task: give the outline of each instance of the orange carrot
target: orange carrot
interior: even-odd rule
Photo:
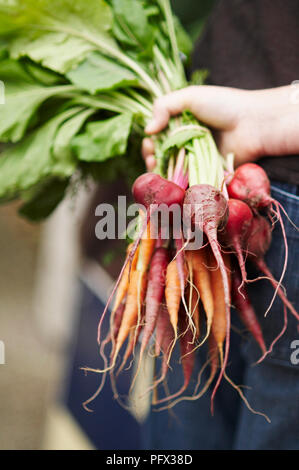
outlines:
[[[138,327],[136,332],[132,330],[129,334],[129,337],[127,345],[126,350],[123,357],[122,362],[119,368],[118,367],[117,376],[122,371],[129,358],[133,352],[134,350],[140,334],[142,330],[143,326],[141,323]]]
[[[208,254],[207,249],[203,248],[195,251],[188,251],[187,256],[192,266],[193,270],[193,274],[194,284],[198,291],[203,305],[207,320],[207,332],[205,337],[203,341],[209,336],[213,318],[214,310],[213,291],[212,293],[211,279],[210,272],[208,268],[209,261],[208,260]]]
[[[211,254],[210,259],[210,265],[212,268],[210,271],[211,280],[211,284],[214,302],[214,314],[212,324],[212,332],[217,344],[219,351],[223,351],[223,344],[225,340],[226,336],[226,309],[224,297],[224,290],[221,271],[220,271],[219,267],[217,267],[215,258]],[[230,281],[229,271],[230,269],[230,259],[229,255],[223,254],[223,259],[227,269],[229,281]]]
[[[225,291],[223,279],[223,276],[214,256],[210,255],[210,263],[213,267],[210,272],[211,274],[212,288],[214,303],[214,313],[211,330],[217,344],[220,356],[221,370],[211,397],[211,411],[213,415],[213,408],[214,398],[223,376],[226,378],[225,369],[227,363],[229,347],[229,339],[227,331],[228,327],[227,320],[227,307],[225,299]],[[229,292],[231,291],[230,266],[230,256],[226,254],[222,254],[224,264],[226,269],[228,282]],[[226,339],[226,346],[225,357],[223,353],[223,344]]]
[[[187,286],[186,293],[186,299],[188,303],[189,310],[191,314],[195,327],[195,337],[198,339],[200,335],[200,325],[199,304],[200,298],[199,294],[195,288],[191,285],[192,286]]]
[[[147,270],[150,263],[151,258],[155,248],[156,240],[155,238],[151,238],[151,227],[150,222],[148,222],[146,231],[144,233],[140,243],[139,257],[138,258],[137,269],[141,271],[145,271]]]
[[[155,248],[156,240],[153,238],[151,238],[151,229],[150,222],[148,222],[146,230],[142,238],[140,243],[138,259],[136,267],[136,271],[140,274],[138,274],[137,289],[137,294],[136,292],[138,303],[137,302],[138,311],[137,309],[138,317],[137,326],[139,326],[141,319],[141,305],[144,299],[141,293],[143,283],[146,276],[146,271],[147,271]]]
[[[131,329],[136,325],[138,317],[138,301],[143,302],[145,296],[146,286],[146,276],[142,276],[141,281],[140,300],[138,297],[138,285],[140,277],[140,272],[136,271],[132,272],[130,278],[128,291],[127,296],[125,309],[120,327],[117,338],[114,352],[112,362],[111,369],[115,363],[115,360],[119,352]]]
[[[166,280],[165,295],[166,303],[170,318],[170,321],[173,327],[176,337],[177,333],[178,316],[179,312],[181,299],[181,288],[179,275],[176,260],[172,260],[168,265],[166,273]]]
[[[138,260],[139,247],[138,247],[134,255],[131,265],[127,264],[124,271],[119,284],[117,290],[113,307],[112,312],[115,312],[118,308],[127,293],[128,288],[129,284],[130,270],[133,271],[136,269],[137,260]],[[129,244],[127,251],[127,255],[128,257],[132,248],[133,244]]]

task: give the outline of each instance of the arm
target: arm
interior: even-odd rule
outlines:
[[[210,127],[213,131],[220,151],[224,154],[234,152],[237,165],[250,161],[255,161],[264,156],[269,155],[274,156],[287,155],[299,153],[299,106],[294,99],[294,93],[298,94],[291,85],[287,86],[263,90],[243,90],[232,88],[216,86],[193,86],[171,93],[160,98],[155,102],[152,121],[148,125],[146,130],[149,135],[154,134],[165,128],[170,117],[179,114],[185,109],[189,109],[195,117]],[[156,165],[153,156],[154,150],[152,140],[146,137],[143,144],[143,155],[150,170]]]

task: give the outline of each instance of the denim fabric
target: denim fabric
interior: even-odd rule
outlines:
[[[144,448],[157,450],[170,449],[299,449],[299,365],[292,364],[290,358],[292,352],[291,345],[292,341],[299,340],[297,322],[292,315],[288,313],[288,326],[285,333],[275,346],[273,352],[260,365],[253,365],[260,355],[259,350],[255,343],[244,331],[238,320],[236,311],[232,309],[232,322],[234,326],[231,337],[231,345],[229,363],[227,373],[236,383],[246,385],[243,391],[253,408],[267,414],[271,420],[270,424],[262,417],[251,413],[240,399],[236,391],[227,383],[223,382],[216,395],[214,417],[210,412],[210,392],[195,402],[185,401],[174,407],[171,411],[151,412],[143,428],[143,436]],[[263,329],[266,344],[269,345],[282,329],[283,323],[283,311],[280,299],[276,299],[271,310],[265,319],[264,314],[273,295],[273,288],[266,279],[250,285],[250,295]],[[299,311],[299,269],[299,234],[284,217],[289,249],[288,267],[283,283],[287,288],[288,298]],[[281,203],[294,223],[299,227],[299,199],[297,186],[273,182],[271,195]],[[266,256],[266,261],[275,278],[280,278],[285,254],[281,229],[278,223],[273,232],[272,244]],[[169,375],[168,385],[171,392],[177,391],[183,381],[179,366],[175,367]],[[206,349],[198,349],[196,359],[196,368],[189,389],[190,394],[193,390],[198,371],[206,359]],[[258,274],[251,271],[250,276]],[[207,378],[208,370],[202,381]]]

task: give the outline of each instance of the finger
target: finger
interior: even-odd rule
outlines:
[[[150,138],[144,138],[142,142],[142,146],[141,153],[142,151],[142,156],[145,160],[147,157],[148,156],[153,155],[155,152],[155,148],[153,140]]]
[[[171,116],[177,115],[181,113],[185,110],[190,110],[198,120],[215,129],[224,129],[226,130],[234,128],[239,118],[241,108],[246,108],[250,99],[250,92],[243,90],[226,87],[205,85],[203,86],[191,86],[171,93],[160,98],[154,103],[152,120],[148,124],[145,131],[149,134],[154,134],[160,131],[166,127]]]
[[[153,171],[156,166],[156,157],[155,159],[154,155],[150,155],[145,158],[145,162],[147,169],[149,172]]]
[[[195,87],[189,87],[181,90],[176,91],[166,95],[156,100],[153,107],[153,115],[152,119],[148,124],[145,130],[148,134],[154,134],[161,131],[166,127],[171,116],[177,115],[186,109],[190,107],[192,94],[193,94],[192,89]]]

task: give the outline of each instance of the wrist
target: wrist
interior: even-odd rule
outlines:
[[[252,125],[255,128],[254,151],[257,158],[264,156],[279,156],[299,153],[299,105],[291,100],[292,87],[290,86],[266,90],[256,91],[254,97],[251,115]]]

